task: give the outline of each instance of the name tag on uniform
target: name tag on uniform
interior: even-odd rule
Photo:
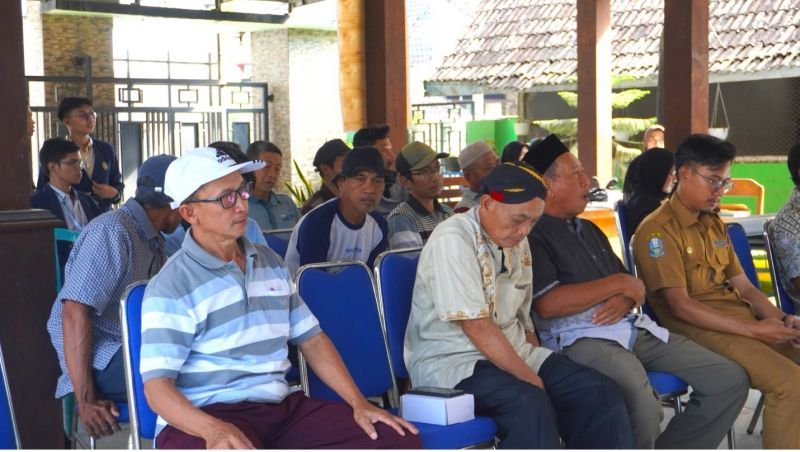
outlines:
[[[716,247],[727,247],[727,241],[725,240],[714,240],[713,242],[713,246]]]

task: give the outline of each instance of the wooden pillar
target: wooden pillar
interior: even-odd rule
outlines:
[[[340,70],[339,78],[343,125],[345,131],[356,131],[366,125],[365,59],[364,32],[364,0],[338,0],[337,9],[338,35]]]
[[[49,449],[63,448],[64,439],[60,402],[54,399],[55,386],[58,375],[58,362],[46,330],[46,323],[55,295],[53,227],[61,223],[47,211],[28,209],[32,186],[31,162],[26,131],[27,106],[24,70],[21,1],[2,1],[0,5],[0,28],[5,32],[0,44],[3,63],[0,67],[0,96],[4,101],[0,113],[0,133],[5,144],[0,150],[0,259],[2,266],[0,276],[0,335],[22,446],[26,448]]]
[[[401,0],[364,0],[365,19],[364,28],[365,32],[366,104],[367,124],[387,123],[390,127],[390,138],[394,148],[398,151],[407,141],[407,130],[409,122],[407,87],[407,68],[405,14],[405,2]]]
[[[577,40],[578,134],[578,154],[588,176],[596,175],[603,185],[612,175],[611,119],[611,44],[610,21],[610,0],[578,0],[577,5]]]
[[[663,77],[660,77],[659,93],[663,102],[666,147],[672,150],[687,136],[692,133],[706,133],[708,129],[708,58],[709,4],[707,0],[664,1],[663,62]]]

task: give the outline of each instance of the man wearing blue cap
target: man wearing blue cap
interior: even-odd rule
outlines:
[[[149,279],[158,272],[166,260],[164,252],[164,241],[159,232],[173,232],[180,222],[180,215],[170,207],[170,199],[163,191],[166,169],[176,157],[160,155],[149,158],[139,167],[136,195],[120,208],[97,217],[86,226],[77,241],[66,265],[64,284],[54,303],[47,327],[58,356],[62,374],[57,382],[56,397],[61,398],[71,392],[75,393],[80,419],[89,435],[96,437],[109,435],[120,428],[115,418],[120,414],[114,403],[127,400],[122,360],[119,301],[126,287],[133,282]]]
[[[495,168],[482,180],[478,207],[447,219],[436,227],[422,251],[413,292],[412,307],[405,339],[405,359],[413,386],[429,386],[460,389],[475,396],[475,414],[491,417],[498,426],[499,448],[561,448],[561,437],[568,448],[631,448],[633,444],[631,429],[623,398],[613,381],[539,345],[530,315],[532,259],[526,237],[543,212],[546,190],[540,175],[521,162],[508,162]]]

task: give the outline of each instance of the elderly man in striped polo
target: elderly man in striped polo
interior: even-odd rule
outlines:
[[[141,370],[148,402],[159,416],[156,443],[159,448],[343,448],[416,448],[421,446],[414,426],[369,404],[358,390],[335,349],[297,293],[283,261],[268,248],[252,244],[245,236],[250,188],[240,174],[260,169],[265,163],[258,161],[237,164],[226,154],[210,148],[190,150],[171,165],[166,177],[165,191],[190,227],[181,248],[147,286],[143,305]],[[298,391],[290,394],[285,375],[289,367],[287,341],[297,345],[311,365],[347,403],[313,400]]]

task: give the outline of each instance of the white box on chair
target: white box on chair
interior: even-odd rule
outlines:
[[[474,420],[474,396],[459,390],[443,388],[420,387],[411,390],[401,397],[402,418],[410,421],[440,425],[448,425]]]

